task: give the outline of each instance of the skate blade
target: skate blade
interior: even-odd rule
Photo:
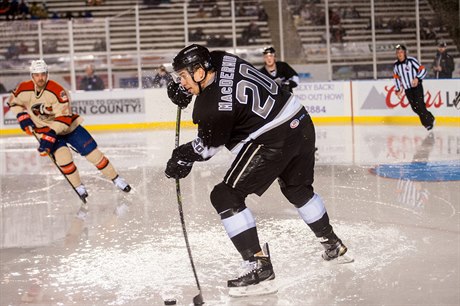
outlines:
[[[239,297],[256,296],[274,294],[278,292],[278,289],[276,285],[274,280],[270,280],[272,281],[265,281],[261,283],[254,285],[247,286],[241,287],[233,287],[229,288],[229,296],[232,297]]]
[[[337,258],[327,261],[328,260],[324,261],[327,263],[334,264],[344,264],[353,263],[355,259],[347,254],[344,255],[340,256]]]

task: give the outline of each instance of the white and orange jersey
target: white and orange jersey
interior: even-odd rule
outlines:
[[[16,114],[23,112],[27,112],[37,127],[36,130],[39,133],[45,132],[49,129],[53,129],[58,135],[64,135],[73,131],[83,120],[78,114],[72,114],[70,104],[70,98],[68,92],[59,84],[52,80],[48,80],[46,87],[37,93],[34,82],[31,80],[20,83],[16,88],[11,95],[8,103],[12,111]]]

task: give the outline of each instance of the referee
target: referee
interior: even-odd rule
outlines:
[[[419,117],[422,124],[427,130],[431,130],[435,123],[435,119],[431,112],[427,110],[424,100],[424,92],[422,84],[422,80],[427,74],[425,67],[418,62],[416,58],[407,56],[407,48],[403,45],[398,44],[396,47],[396,55],[397,59],[394,63],[394,79],[396,94],[400,100],[402,97],[403,89],[412,109]]]

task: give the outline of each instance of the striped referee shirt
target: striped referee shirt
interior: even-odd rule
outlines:
[[[421,80],[426,76],[427,72],[424,66],[419,63],[414,57],[408,57],[402,62],[396,60],[394,64],[393,77],[397,92],[403,87],[405,90],[413,88],[412,87],[411,83],[414,78]]]

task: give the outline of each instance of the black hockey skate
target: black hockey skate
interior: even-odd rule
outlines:
[[[263,255],[258,256],[254,256],[254,260],[245,261],[243,264],[244,271],[235,279],[228,280],[227,285],[230,288],[229,293],[230,296],[237,297],[257,295],[262,295],[276,293],[277,289],[271,281],[271,280],[275,279],[275,274],[271,262],[268,244],[265,244],[263,248]]]
[[[322,258],[327,261],[330,261],[336,259],[338,260],[338,263],[349,263],[355,261],[350,257],[345,255],[348,249],[342,242],[335,234],[336,233],[332,232],[330,234],[322,238],[321,243],[326,250],[322,253]]]

